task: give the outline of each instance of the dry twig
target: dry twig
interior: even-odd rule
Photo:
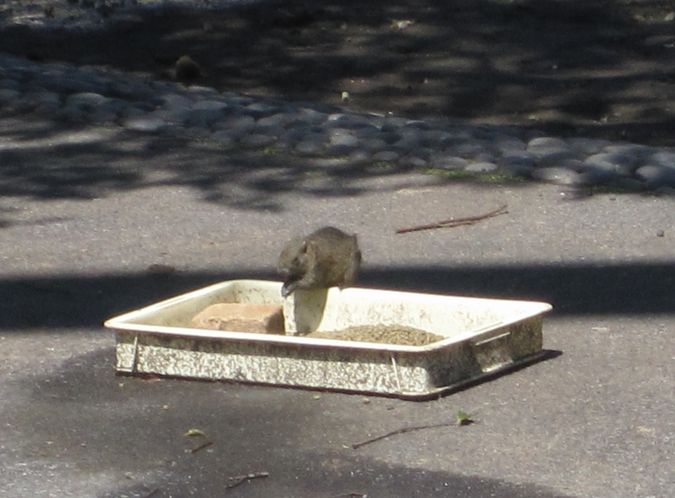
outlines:
[[[190,450],[190,453],[194,454],[214,444],[213,443],[212,441],[206,441],[200,445],[195,447]]]
[[[395,435],[421,430],[434,428],[447,427],[457,425],[457,422],[448,422],[444,423],[434,424],[418,426],[406,427],[392,431],[380,436],[363,441],[358,443],[352,444],[352,449],[357,449],[361,447],[381,440],[389,437]]]
[[[269,476],[268,472],[262,471],[264,472],[259,472],[251,473],[244,475],[229,477],[228,479],[228,483],[225,488],[231,489],[247,481],[258,478],[265,478]]]
[[[430,224],[422,225],[406,228],[398,229],[395,233],[400,234],[431,229],[456,227],[457,226],[474,224],[479,221],[489,218],[508,213],[507,209],[507,205],[503,205],[499,208],[484,214],[475,216],[459,218],[454,218]]]

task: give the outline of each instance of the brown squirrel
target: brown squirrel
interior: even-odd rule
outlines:
[[[342,288],[351,286],[355,280],[361,263],[361,255],[355,235],[349,235],[338,229],[330,226],[321,228],[303,238],[297,238],[290,241],[286,244],[280,255],[277,269],[285,278],[282,290],[282,296],[286,297],[297,289],[307,289],[326,288],[336,286]]]

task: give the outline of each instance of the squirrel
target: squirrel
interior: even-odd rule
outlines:
[[[357,241],[356,235],[349,235],[337,228],[328,226],[319,229],[305,237],[292,239],[284,247],[279,258],[277,269],[285,278],[281,293],[283,297],[287,297],[297,289],[313,289],[337,286],[341,289],[350,286],[354,283],[361,264],[361,254]]]

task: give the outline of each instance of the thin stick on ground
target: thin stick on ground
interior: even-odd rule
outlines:
[[[352,448],[356,449],[392,436],[401,434],[411,432],[427,429],[437,428],[444,427],[456,426],[458,424],[455,422],[446,422],[444,423],[407,427],[406,427],[392,431],[382,435],[363,441],[358,443],[352,444]]]
[[[213,442],[211,441],[207,441],[196,447],[191,449],[190,452],[191,453],[193,454],[198,452],[213,445]]]
[[[231,489],[247,481],[259,478],[265,478],[269,476],[269,472],[263,471],[261,472],[257,472],[251,473],[244,475],[229,477],[228,479],[228,483],[225,488]]]
[[[448,228],[465,225],[471,225],[483,220],[500,215],[508,213],[506,204],[494,210],[484,214],[475,216],[459,218],[454,218],[429,224],[399,229],[395,232],[399,234],[425,230],[443,228]]]

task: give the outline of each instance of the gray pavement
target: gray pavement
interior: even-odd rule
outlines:
[[[675,486],[673,454],[675,353],[673,337],[675,198],[664,192],[606,192],[536,182],[506,175],[445,175],[409,164],[376,160],[358,145],[339,155],[322,145],[314,154],[289,146],[219,143],[212,128],[179,124],[140,129],[151,108],[132,95],[139,115],[92,113],[93,107],[77,107],[81,120],[62,112],[75,88],[58,93],[57,107],[5,106],[0,109],[0,327],[0,497],[199,497],[222,496],[261,497],[668,497]],[[545,347],[553,353],[548,360],[435,401],[422,402],[256,386],[116,376],[113,369],[114,340],[100,323],[117,313],[217,281],[243,277],[274,278],[274,262],[287,238],[327,223],[358,233],[365,258],[361,285],[441,293],[546,300],[556,307],[544,325]],[[396,228],[484,212],[506,203],[510,213],[467,227],[395,235]],[[351,444],[401,427],[450,421],[459,409],[473,414],[477,424],[400,434],[354,451]],[[183,435],[191,428],[200,428],[214,444],[193,454],[196,442]],[[267,471],[270,475],[227,489],[229,477]],[[482,128],[483,146],[506,131]],[[23,83],[43,70],[32,64],[24,75]],[[425,125],[398,122],[397,126],[429,131]],[[190,105],[215,99],[201,94]],[[649,157],[670,151],[650,150]]]

